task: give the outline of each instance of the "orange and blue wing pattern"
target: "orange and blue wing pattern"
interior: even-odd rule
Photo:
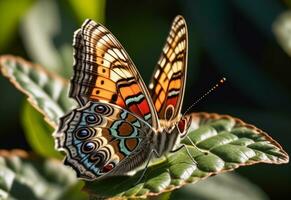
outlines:
[[[118,40],[103,26],[91,20],[86,20],[80,29],[75,32],[73,47],[74,47],[74,57],[75,61],[74,66],[74,75],[71,81],[71,85],[70,96],[76,99],[80,106],[84,106],[88,101],[99,101],[111,103],[119,106],[137,115],[146,121],[155,128],[159,128],[159,124],[156,112],[146,87],[141,77],[133,63]]]
[[[65,163],[76,170],[77,176],[89,180],[93,180],[110,172],[110,174],[122,174],[129,171],[138,166],[148,157],[150,149],[146,144],[150,141],[144,138],[152,133],[152,128],[146,123],[138,117],[118,106],[108,103],[96,102],[90,101],[85,106],[73,110],[61,118],[58,130],[54,135],[57,142],[57,148],[67,152]],[[129,165],[123,164],[127,159],[136,161]],[[136,156],[140,157],[137,160]],[[138,156],[136,152],[140,153]]]
[[[168,121],[175,120],[179,117],[181,110],[184,94],[187,66],[187,47],[188,43],[187,28],[185,20],[182,16],[177,16],[174,20],[162,52],[155,70],[149,85],[149,90],[155,107],[158,114],[159,119]]]
[[[93,180],[103,176],[108,176],[125,173],[139,166],[150,158],[151,152],[156,151],[161,155],[172,150],[179,140],[179,135],[185,130],[184,119],[178,127],[174,125],[180,120],[181,106],[183,99],[186,75],[187,59],[187,28],[183,18],[179,15],[174,21],[159,61],[150,83],[148,91],[141,77],[133,63],[124,49],[114,36],[103,26],[91,20],[86,20],[80,29],[75,32],[73,45],[74,49],[74,74],[71,80],[70,96],[78,102],[79,106],[60,119],[59,129],[54,133],[57,148],[66,152],[65,163],[74,168],[78,176],[85,179]]]

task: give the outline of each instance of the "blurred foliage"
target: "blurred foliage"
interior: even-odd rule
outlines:
[[[65,77],[69,77],[71,73],[72,57],[72,51],[71,47],[73,31],[77,29],[85,18],[92,18],[99,22],[104,22],[106,12],[106,25],[117,37],[128,51],[146,81],[148,80],[162,48],[171,21],[175,15],[182,14],[186,19],[189,30],[189,71],[186,95],[184,102],[185,108],[204,93],[212,83],[224,76],[228,78],[228,83],[205,101],[196,106],[195,111],[203,111],[225,113],[239,117],[264,129],[286,147],[287,152],[291,152],[290,102],[291,81],[290,77],[291,69],[291,59],[281,48],[277,43],[272,30],[272,24],[276,21],[280,14],[291,8],[290,0],[226,1],[195,0],[169,1],[146,1],[142,2],[130,1],[115,2],[109,0],[95,1],[91,0],[79,1],[72,0],[68,1],[44,0],[35,1],[31,0],[14,1],[2,0],[0,4],[0,17],[2,24],[0,31],[0,54],[7,53],[25,56],[27,59],[43,65],[49,70],[56,71]],[[1,148],[11,148],[22,147],[38,151],[37,145],[30,141],[26,145],[19,121],[19,110],[23,104],[21,96],[0,75],[0,91],[4,94],[1,98],[0,110],[1,132]],[[276,168],[263,166],[245,168],[239,171],[261,187],[272,198],[280,198],[289,195],[291,175],[290,165]],[[39,135],[49,136],[51,130],[43,127]],[[26,135],[30,135],[29,129],[25,128]],[[271,181],[267,174],[274,174]],[[29,111],[31,117],[35,111]],[[20,118],[25,114],[25,107]]]
[[[64,157],[53,147],[55,147],[54,140],[52,136],[52,132],[55,130],[47,124],[43,119],[43,116],[30,105],[26,102],[23,108],[22,122],[26,137],[29,144],[34,151],[35,152],[44,157],[51,157],[61,159]]]
[[[65,1],[56,1],[38,0],[24,17],[21,26],[21,37],[23,38],[24,46],[34,61],[46,67],[50,71],[56,72],[65,77],[69,77],[71,73],[72,59],[72,49],[71,47],[73,32],[87,17],[103,23],[104,17],[105,0],[95,1],[89,0],[81,1],[71,0],[67,2]],[[72,10],[68,10],[67,7],[72,8]],[[77,19],[78,23],[74,20]]]
[[[78,200],[87,199],[85,193],[81,192],[82,182],[77,181],[74,173],[66,168],[62,163],[56,160],[50,159],[45,160],[28,154],[25,152],[20,150],[8,151],[0,150],[0,166],[1,174],[5,174],[5,176],[1,175],[0,180],[0,199],[23,199],[36,200],[40,199],[61,200],[65,199]]]
[[[205,46],[211,57],[217,64],[217,66],[226,77],[247,95],[249,96],[257,103],[268,108],[279,108],[278,105],[286,108],[289,104],[291,100],[289,94],[280,87],[262,70],[257,67],[252,61],[243,51],[240,47],[238,42],[229,28],[231,27],[231,12],[227,2],[203,0],[198,0],[194,1],[188,0],[186,4],[191,11],[188,12],[191,19],[196,22],[197,28],[200,32]],[[272,17],[278,12],[274,6],[266,4],[264,0],[257,1],[234,1],[235,6],[238,6],[241,10],[241,12],[246,12],[247,17],[254,17],[254,12],[255,8],[264,5],[265,10],[260,10],[260,15],[256,15],[256,23],[260,23],[260,28],[265,29],[263,33],[267,36],[270,34],[271,27],[267,27],[263,25],[270,25]],[[272,94],[268,94],[268,101],[261,97],[272,91]],[[252,3],[251,9],[245,8]],[[261,18],[265,19],[264,23],[261,22]],[[207,26],[207,24],[212,24],[212,26]]]
[[[1,27],[0,32],[0,51],[3,51],[8,45],[15,36],[14,32],[18,29],[17,28],[19,22],[21,18],[26,12],[31,5],[33,4],[34,0],[11,1],[3,0],[1,1],[0,2],[0,16],[2,29]]]
[[[273,30],[278,42],[290,57],[291,55],[291,11],[287,11],[280,14],[280,15],[273,24]]]
[[[268,197],[255,185],[251,183],[246,179],[234,173],[228,173],[226,174],[221,174],[221,175],[209,178],[207,181],[202,181],[194,185],[189,185],[182,188],[176,191],[171,194],[171,199],[176,200],[194,199],[205,200],[215,199],[216,200],[225,200],[229,199],[242,200],[250,199],[253,200],[259,200],[268,199]]]
[[[69,0],[70,5],[71,3],[72,8],[77,16],[77,19],[80,26],[84,21],[84,20],[88,18],[96,20],[101,23],[104,23],[105,19],[105,0],[97,0],[99,1],[91,0],[82,1],[76,0]]]

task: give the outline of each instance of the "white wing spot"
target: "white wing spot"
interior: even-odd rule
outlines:
[[[106,43],[110,43],[110,40],[108,36],[109,34],[105,35],[100,39],[103,39]]]
[[[126,60],[122,53],[119,49],[115,48],[113,50],[117,55],[118,57],[125,61]]]
[[[154,76],[156,80],[157,79],[160,73],[160,69],[158,69],[155,74]]]
[[[154,85],[152,82],[149,84],[149,89],[153,89]]]
[[[109,52],[104,54],[104,59],[109,61],[111,63],[115,60],[109,53],[110,50],[107,51]]]
[[[106,51],[116,59],[118,59],[118,57],[115,52],[111,49],[108,49],[108,51]]]
[[[164,57],[161,62],[160,63],[160,64],[162,67],[165,66],[166,60]]]

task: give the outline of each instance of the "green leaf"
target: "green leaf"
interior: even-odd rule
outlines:
[[[103,23],[105,18],[105,5],[106,1],[104,0],[94,1],[96,0],[85,0],[81,1],[77,0],[69,0],[68,2],[70,3],[74,11],[77,16],[78,20],[80,24],[83,23],[84,20],[88,18],[95,20],[101,23]]]
[[[46,123],[45,123],[41,114],[35,110],[32,106],[27,103],[24,103],[22,115],[22,124],[24,128],[27,141],[35,152],[44,157],[52,157],[60,159],[64,156],[54,148],[54,141],[52,135],[53,131],[54,131],[52,127],[51,127]]]
[[[28,154],[28,153],[21,150],[16,150],[10,151],[0,150],[0,199],[24,199],[37,200],[41,199],[60,200],[64,199],[83,200],[87,199],[86,195],[81,189],[83,182],[77,180],[73,171],[66,167],[60,162],[54,159],[44,160]]]
[[[21,1],[0,1],[0,17],[1,21],[0,38],[0,50],[3,50],[16,34],[17,33],[16,31],[18,23],[20,19],[31,5],[35,1],[31,0],[23,0]]]
[[[133,176],[112,177],[102,180],[94,182],[87,182],[85,187],[92,197],[107,197],[118,196],[121,198],[142,198],[159,194],[166,191],[170,191],[189,183],[193,183],[223,172],[230,171],[242,166],[258,163],[270,163],[277,164],[286,163],[290,160],[287,154],[277,142],[261,130],[238,119],[225,115],[202,113],[196,113],[191,115],[192,119],[191,129],[188,135],[193,144],[186,138],[182,141],[187,147],[191,155],[197,163],[197,166],[191,160],[185,149],[183,149],[173,154],[169,154],[166,159],[153,164],[148,168],[145,176],[139,185],[134,185],[141,175],[143,169],[139,171]]]
[[[68,89],[68,81],[61,78],[55,74],[50,73],[41,67],[28,62],[18,57],[10,56],[0,56],[0,69],[4,76],[8,78],[15,87],[28,96],[29,102],[39,111],[44,115],[46,120],[51,126],[56,127],[60,116],[62,116],[75,105],[73,101],[67,97]]]

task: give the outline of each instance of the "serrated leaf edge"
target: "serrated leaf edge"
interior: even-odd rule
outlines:
[[[200,121],[203,120],[218,120],[222,119],[233,120],[235,123],[235,128],[244,127],[254,131],[254,133],[259,134],[257,135],[263,136],[265,140],[270,142],[271,144],[275,146],[285,155],[285,159],[281,159],[277,162],[269,162],[267,161],[263,162],[263,163],[276,164],[282,164],[287,163],[289,162],[289,158],[288,154],[284,151],[281,145],[265,132],[262,130],[253,125],[246,123],[242,120],[238,118],[230,116],[231,115],[212,113],[203,112],[199,112],[197,113],[191,113],[192,121],[193,122],[197,123],[197,125],[195,126],[199,127]],[[246,163],[246,165],[249,165],[257,163],[262,163],[262,162],[263,161],[259,161],[255,162],[254,160],[254,162],[250,164]],[[242,165],[239,166],[243,166],[243,163]]]
[[[40,65],[29,62],[22,58],[17,56],[9,55],[3,55],[1,56],[0,57],[0,71],[4,76],[8,78],[8,79],[16,88],[27,96],[27,99],[34,108],[38,111],[43,114],[45,121],[54,128],[56,129],[57,128],[57,124],[46,116],[46,114],[37,104],[37,103],[32,95],[24,89],[10,73],[8,69],[7,68],[3,66],[6,60],[11,60],[15,62],[21,63],[25,65],[29,68],[39,71],[41,71],[46,74],[47,74],[47,76],[52,79],[57,80],[63,83],[63,85],[67,85],[68,84],[67,80],[59,76],[48,71]]]
[[[150,196],[157,196],[165,192],[169,192],[179,188],[187,184],[193,184],[199,181],[201,181],[207,179],[208,177],[217,175],[223,173],[232,171],[240,167],[245,166],[253,165],[258,163],[275,164],[282,164],[287,163],[289,162],[289,158],[288,154],[284,151],[280,144],[277,142],[270,136],[267,133],[253,125],[246,123],[242,120],[238,118],[223,114],[211,113],[203,112],[200,112],[196,113],[192,113],[187,116],[192,118],[193,127],[199,128],[201,120],[218,120],[220,119],[233,120],[235,124],[234,128],[235,127],[245,127],[252,130],[256,133],[263,136],[265,139],[275,146],[286,156],[284,160],[282,160],[282,159],[277,162],[269,161],[255,161],[239,164],[230,169],[223,169],[219,171],[215,172],[207,172],[207,175],[193,181],[191,179],[196,177],[191,176],[186,180],[181,180],[181,183],[178,185],[169,184],[166,189],[163,190],[159,192],[149,192],[139,196],[131,195],[133,196],[123,196],[113,197],[107,198],[111,200],[116,200],[132,198],[139,198],[144,199]],[[169,174],[172,181],[172,177],[170,173]]]

